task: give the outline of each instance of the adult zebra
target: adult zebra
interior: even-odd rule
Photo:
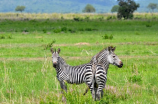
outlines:
[[[65,81],[71,84],[75,83],[76,84],[86,83],[89,87],[92,93],[92,78],[93,80],[92,64],[88,63],[89,64],[85,64],[78,66],[71,66],[66,63],[63,58],[59,56],[60,50],[59,48],[56,52],[56,48],[55,51],[52,49],[51,48],[52,56],[52,60],[53,66],[56,70],[57,74],[57,78],[60,83],[61,89],[65,90],[67,93],[67,86],[66,86],[64,81]],[[64,96],[62,99],[65,100]]]
[[[95,63],[103,65],[104,68],[106,73],[107,74],[110,63],[111,64],[118,66],[120,69],[123,65],[123,63],[114,52],[116,48],[117,47],[113,47],[111,46],[109,47],[108,47],[100,51],[99,53],[92,57],[91,61],[89,62],[91,63]],[[85,92],[84,95],[88,92],[89,87],[88,87]],[[94,87],[95,92],[97,92],[97,87]],[[103,89],[101,92],[101,96],[103,96]]]

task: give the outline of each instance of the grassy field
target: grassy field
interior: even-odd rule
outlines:
[[[84,97],[83,94],[86,88],[86,84],[74,85],[67,84],[69,93],[65,94],[68,104],[87,104],[91,103],[104,104],[114,103],[133,104],[137,103],[140,104],[158,104],[158,33],[158,19],[134,20],[105,20],[99,19],[91,20],[87,18],[82,20],[48,20],[50,19],[42,20],[26,20],[22,21],[4,20],[0,20],[0,103],[4,104],[9,103],[21,103],[26,104],[31,103],[46,103],[55,104],[62,103],[59,83],[56,77],[56,72],[52,65],[50,48],[60,48],[61,50],[60,56],[64,58],[68,64],[73,66],[83,64],[89,62],[93,55],[97,54],[100,51],[108,46],[116,46],[116,50],[115,52],[125,65],[120,69],[114,66],[110,65],[107,76],[108,78],[104,92],[104,98],[100,101],[93,101],[90,92],[90,90]]]

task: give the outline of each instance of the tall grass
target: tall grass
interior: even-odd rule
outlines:
[[[25,21],[29,20],[40,19],[38,20],[42,19],[40,20],[45,19],[56,20],[71,19],[71,20],[77,17],[78,18],[84,19],[88,17],[89,19],[93,19],[106,20],[113,19],[115,20],[117,16],[117,14],[115,13],[107,13],[103,14],[89,13],[78,13],[80,14],[72,13],[63,14],[57,13],[0,13],[0,19],[3,20],[7,19],[12,20],[27,20]],[[158,19],[158,13],[134,13],[134,19]]]
[[[90,92],[90,90],[84,97],[83,94],[86,88],[86,84],[76,85],[67,84],[68,88],[68,93],[64,93],[68,104],[77,103],[121,103],[158,103],[158,82],[157,84],[158,76],[158,66],[157,62],[158,54],[158,31],[157,29],[158,25],[157,20],[146,21],[142,20],[109,20],[111,21],[89,20],[78,21],[70,20],[60,20],[56,21],[48,20],[35,20],[21,21],[1,20],[0,31],[0,37],[6,37],[4,38],[0,38],[0,103],[62,103],[62,95],[60,92],[60,86],[56,76],[56,72],[52,65],[50,47],[61,48],[60,56],[64,58],[68,64],[75,66],[89,62],[92,56],[96,54],[104,48],[110,45],[117,47],[115,52],[123,62],[124,64],[123,68],[119,69],[117,67],[110,65],[108,72],[106,86],[104,90],[104,97],[99,101],[93,101]],[[55,34],[54,29],[59,29],[64,30]],[[104,39],[105,33],[108,37],[113,36],[112,39]],[[149,23],[151,27],[146,26]],[[76,32],[69,31],[70,29]],[[66,26],[66,29],[62,28]],[[43,31],[45,28],[46,32]],[[8,38],[10,36],[13,38]]]

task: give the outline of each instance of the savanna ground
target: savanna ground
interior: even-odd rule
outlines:
[[[53,18],[43,18],[39,21],[38,15],[34,16],[29,16],[32,14],[25,14],[25,17],[21,18],[15,14],[0,14],[0,89],[0,103],[22,103],[26,104],[31,103],[62,103],[59,83],[56,77],[56,72],[52,65],[50,48],[60,48],[61,50],[60,56],[64,58],[68,64],[73,66],[88,63],[92,57],[104,48],[108,46],[116,46],[115,52],[125,65],[121,68],[118,68],[112,65],[110,65],[107,76],[108,78],[104,92],[104,96],[101,101],[93,101],[90,92],[90,90],[84,97],[83,94],[86,88],[87,88],[85,84],[77,85],[73,85],[67,84],[69,93],[65,94],[68,104],[79,104],[100,103],[106,104],[110,103],[141,104],[158,104],[158,32],[158,14],[151,15],[150,14],[136,15],[134,20],[117,20],[114,14],[107,16],[103,15],[87,16],[78,15],[73,14],[73,16],[59,14],[59,18],[51,17]],[[68,19],[64,18],[72,17]]]

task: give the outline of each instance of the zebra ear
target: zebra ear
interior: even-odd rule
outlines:
[[[59,47],[57,52],[58,52],[59,55],[60,51],[60,49]]]
[[[117,47],[113,47],[111,50],[114,52],[116,48]]]
[[[108,51],[110,52],[111,51],[111,47],[108,47]]]
[[[52,49],[51,47],[51,52],[54,53],[53,47]]]

